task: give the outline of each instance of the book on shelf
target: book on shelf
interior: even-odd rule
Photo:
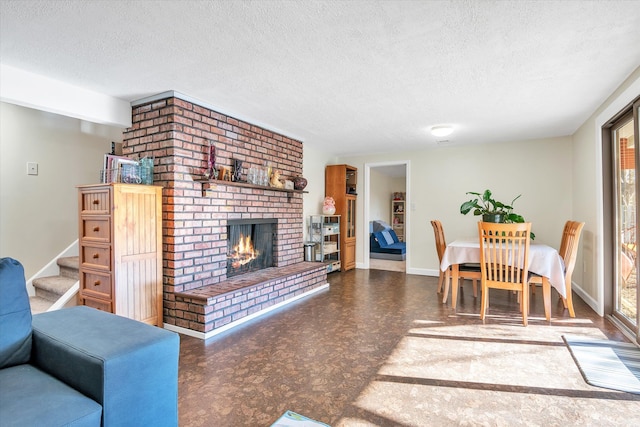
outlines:
[[[123,182],[122,178],[126,174],[128,180],[136,181],[136,175],[139,175],[139,161],[131,159],[127,157],[110,154],[105,154],[104,158],[102,179],[102,183],[117,182]]]

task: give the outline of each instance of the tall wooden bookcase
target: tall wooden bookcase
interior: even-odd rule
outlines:
[[[356,191],[357,183],[357,168],[347,165],[328,165],[325,170],[325,196],[330,196],[334,198],[336,209],[335,215],[341,215],[340,230],[340,258],[342,271],[346,271],[355,268],[356,262],[356,205],[357,195]]]

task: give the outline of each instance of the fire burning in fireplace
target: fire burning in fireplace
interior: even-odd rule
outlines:
[[[241,233],[238,244],[233,247],[228,255],[229,261],[231,265],[235,270],[245,265],[258,258],[261,252],[255,250],[250,236],[245,236]]]
[[[228,221],[227,228],[228,239],[227,240],[227,277],[230,277],[247,273],[274,266],[273,254],[276,232],[277,220],[273,219],[236,219]]]

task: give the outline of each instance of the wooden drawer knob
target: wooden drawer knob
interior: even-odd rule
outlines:
[[[100,228],[99,226],[95,226],[93,229],[94,232],[99,232]]]
[[[94,283],[94,286],[99,286],[101,284],[100,280],[96,280]]]
[[[98,253],[94,253],[93,255],[93,259],[97,259],[99,258],[99,254]]]
[[[91,202],[95,205],[97,205],[101,202],[97,199],[96,199]]]

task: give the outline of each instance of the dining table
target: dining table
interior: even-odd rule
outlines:
[[[547,245],[534,243],[530,243],[528,256],[529,264],[529,272],[542,277],[543,296],[546,320],[550,321],[551,305],[551,285],[564,298],[566,298],[565,271],[564,261],[556,249]],[[464,264],[480,264],[480,246],[479,237],[456,240],[447,245],[439,268],[445,273],[451,266],[451,299],[452,307],[455,311],[458,295],[459,265]]]

